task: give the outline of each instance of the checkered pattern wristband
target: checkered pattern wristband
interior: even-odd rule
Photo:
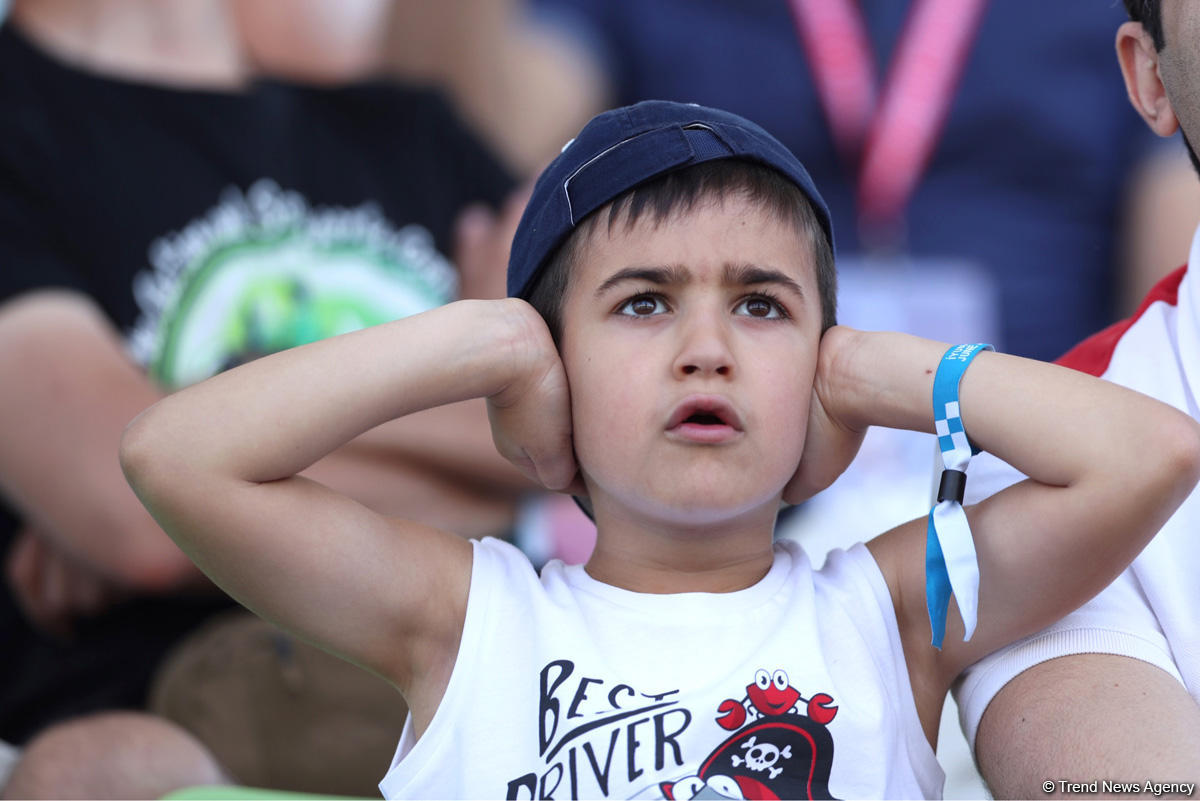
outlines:
[[[937,501],[928,517],[926,560],[926,598],[932,633],[932,645],[942,647],[951,592],[954,597],[964,624],[964,640],[969,640],[976,628],[978,605],[979,571],[977,557],[967,518],[962,506],[966,479],[966,468],[973,454],[978,453],[968,439],[961,420],[958,396],[959,383],[970,362],[981,351],[995,349],[989,344],[965,344],[952,347],[942,357],[935,376],[933,391],[935,427],[944,467],[939,486]]]

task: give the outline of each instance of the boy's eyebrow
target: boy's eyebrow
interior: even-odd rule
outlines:
[[[641,266],[623,268],[612,275],[597,288],[595,295],[600,297],[613,287],[625,281],[638,280],[661,286],[682,284],[688,282],[692,276],[691,271],[682,266],[656,267]],[[777,284],[801,296],[805,294],[800,285],[793,279],[781,271],[749,264],[726,264],[723,271],[723,283],[728,286],[744,286],[762,284]]]
[[[727,264],[724,269],[724,281],[727,285],[738,286],[761,284],[776,284],[801,296],[805,294],[800,285],[792,278],[781,271],[750,264],[735,265]]]
[[[600,297],[613,287],[623,282],[634,280],[643,281],[661,286],[685,283],[691,278],[691,272],[686,268],[681,266],[659,267],[644,267],[626,267],[616,272],[602,283],[595,292],[596,297]]]

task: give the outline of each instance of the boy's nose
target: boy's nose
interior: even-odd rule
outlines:
[[[679,377],[698,375],[713,375],[727,378],[732,376],[734,362],[728,339],[728,324],[706,315],[696,315],[682,326],[680,347],[674,366],[674,373]]]

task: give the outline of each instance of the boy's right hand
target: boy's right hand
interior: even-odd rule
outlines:
[[[512,379],[504,388],[488,397],[488,412],[495,444],[500,453],[531,479],[551,490],[582,494],[587,493],[579,476],[573,449],[570,394],[566,374],[556,347],[543,319],[527,302],[516,300],[506,300],[510,330],[508,345]]]

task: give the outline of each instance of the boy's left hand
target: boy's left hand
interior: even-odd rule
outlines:
[[[801,503],[828,487],[841,475],[853,460],[861,445],[867,428],[857,429],[843,422],[836,414],[836,360],[846,348],[851,347],[854,331],[841,326],[834,326],[824,333],[821,341],[809,412],[805,443],[798,469],[784,489],[783,500],[791,505]]]

